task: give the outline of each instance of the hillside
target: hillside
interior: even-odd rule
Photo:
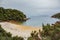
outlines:
[[[17,21],[26,21],[26,15],[22,12],[18,10],[14,9],[6,9],[2,7],[0,7],[0,21],[8,21],[12,20]]]
[[[57,13],[55,14],[51,17],[56,18],[60,19],[60,13]]]

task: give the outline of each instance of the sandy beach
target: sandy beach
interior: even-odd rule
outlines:
[[[14,36],[20,36],[25,38],[29,37],[31,32],[33,31],[37,31],[38,33],[39,29],[42,31],[42,27],[35,27],[27,26],[16,24],[9,22],[0,22],[1,25],[4,30],[6,30],[6,31],[11,33],[13,37]]]

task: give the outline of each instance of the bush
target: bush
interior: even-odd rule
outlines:
[[[22,12],[18,10],[14,9],[5,9],[2,7],[0,7],[0,21],[8,21],[12,20],[17,21],[24,21],[25,19],[23,18],[26,18],[26,15]]]

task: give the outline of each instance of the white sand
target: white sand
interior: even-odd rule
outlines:
[[[18,36],[17,35],[25,38],[25,40],[27,40],[27,39],[30,35],[31,32],[35,30],[38,31],[39,29],[42,30],[42,27],[38,28],[40,27],[36,28],[38,27],[33,27],[20,25],[15,24],[7,22],[0,22],[1,25],[4,30],[6,30],[6,31],[11,33],[13,37],[14,36]]]

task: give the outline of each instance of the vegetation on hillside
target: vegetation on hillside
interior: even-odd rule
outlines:
[[[43,31],[41,31],[39,30],[39,32],[37,32],[35,31],[31,33],[31,37],[28,38],[28,40],[60,40],[60,23],[59,22],[57,22],[54,24],[53,25],[50,25],[50,24],[45,25],[44,24],[42,26],[43,27]],[[40,35],[38,36],[38,35]],[[39,36],[41,36],[39,37]]]
[[[28,37],[28,40],[41,40],[41,38],[39,36],[41,36],[41,35],[39,35],[41,32],[40,31],[39,32],[36,32],[36,31],[32,31],[31,36],[30,37]],[[38,36],[39,35],[39,36]]]
[[[60,40],[60,24],[59,23],[55,23],[55,24],[51,26],[52,25],[46,24],[48,25],[43,25],[43,29],[42,36],[43,40]]]
[[[16,36],[12,37],[12,34],[9,32],[8,34],[1,26],[0,24],[0,40],[25,40],[21,37]]]
[[[14,9],[6,9],[2,7],[0,7],[0,21],[8,21],[12,20],[17,21],[25,21],[26,19],[26,15],[22,12],[18,10]]]
[[[55,14],[51,17],[56,18],[60,19],[60,13],[56,13],[58,14]]]

